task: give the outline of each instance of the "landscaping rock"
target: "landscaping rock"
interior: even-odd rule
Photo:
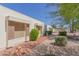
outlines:
[[[30,55],[28,56],[35,54],[32,50],[32,49],[43,42],[46,38],[47,37],[41,37],[36,41],[31,41],[22,43],[14,47],[6,49],[2,51],[1,51],[0,55],[5,56],[26,56]]]
[[[53,44],[52,45],[50,40],[46,40],[48,41],[44,41],[43,43],[36,47],[32,50],[33,54],[30,55],[35,56],[79,56],[79,46],[74,43],[72,44],[74,45],[69,45],[69,44],[65,46],[57,46]]]
[[[7,49],[1,52],[2,53],[2,55],[6,55],[6,56],[79,56],[79,43],[75,43],[74,41],[68,41],[67,45],[66,46],[58,46],[53,44],[54,43],[54,40],[48,40],[48,39],[42,42],[41,44],[41,41],[39,40],[35,42],[34,40],[33,42],[26,42],[15,47]],[[0,55],[1,55],[1,54]]]

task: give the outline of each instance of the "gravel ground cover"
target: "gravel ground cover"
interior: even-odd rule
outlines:
[[[55,41],[53,40],[47,40],[45,41],[41,44],[37,46],[34,48],[33,49],[31,54],[29,55],[34,56],[79,56],[79,44],[71,41],[68,41],[68,43],[65,47],[63,46],[57,46],[52,43],[53,42]]]
[[[46,37],[40,37],[40,39],[39,37],[37,41],[34,41],[24,42],[14,47],[6,49],[2,51],[1,49],[0,54],[0,55],[5,56],[27,56],[32,53],[32,48],[33,48],[40,44],[46,39],[48,38]]]
[[[68,40],[68,42],[66,46],[60,46],[54,45],[54,39],[51,35],[51,37],[47,37],[49,38],[45,37],[40,39],[36,41],[31,41],[33,42],[29,41],[31,42],[26,42],[22,44],[19,44],[18,46],[4,50],[5,51],[0,52],[0,55],[6,56],[4,55],[9,56],[79,56],[79,42],[76,40]]]

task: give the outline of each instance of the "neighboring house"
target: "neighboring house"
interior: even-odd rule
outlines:
[[[52,26],[50,25],[45,25],[45,31],[49,31],[52,30]]]
[[[51,25],[47,25],[47,31],[48,31],[52,30],[52,26]]]
[[[40,34],[40,36],[42,36],[44,32],[44,23],[36,19],[30,17],[22,14],[20,13],[5,7],[1,5],[0,6],[0,48],[4,48],[14,46],[20,43],[25,41],[29,41],[29,35],[30,31],[34,28],[37,28],[39,30]]]
[[[56,33],[58,33],[64,29],[60,28],[53,28],[53,32]]]

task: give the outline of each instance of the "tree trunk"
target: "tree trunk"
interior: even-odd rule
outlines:
[[[73,33],[75,28],[74,25],[74,19],[70,21],[70,32]]]

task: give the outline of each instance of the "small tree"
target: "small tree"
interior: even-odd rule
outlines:
[[[39,32],[37,29],[32,29],[32,31],[30,33],[30,41],[34,41],[38,38]]]
[[[76,3],[66,3],[68,4],[63,3],[61,4],[51,4],[48,6],[57,6],[58,8],[58,10],[54,12],[53,11],[51,12],[50,13],[52,17],[56,16],[54,17],[58,16],[56,17],[60,16],[63,17],[65,22],[68,24],[70,24],[70,32],[73,32],[78,28],[77,25],[79,26],[79,24],[73,22],[76,20],[77,22],[79,19],[79,4],[78,3],[74,4]]]

